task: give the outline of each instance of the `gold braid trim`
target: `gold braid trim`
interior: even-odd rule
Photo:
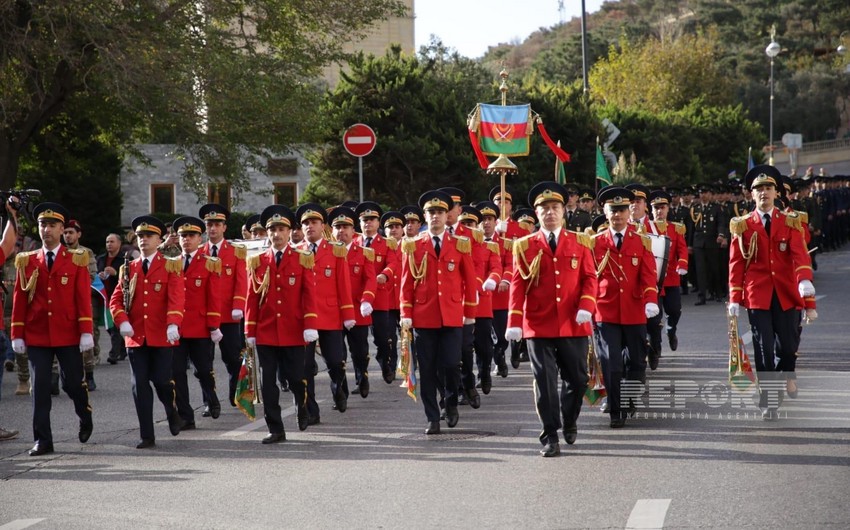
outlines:
[[[745,270],[749,267],[750,261],[757,256],[757,233],[753,232],[750,239],[748,251],[744,250],[743,234],[736,234],[735,237],[738,241],[741,253],[746,262],[745,266]]]
[[[338,258],[343,258],[347,257],[348,251],[344,243],[340,242],[332,242],[331,245],[332,245],[333,255]]]
[[[17,254],[15,258],[15,268],[20,269],[24,268],[28,265],[30,256],[36,253],[38,251],[31,251],[29,252],[22,252]]]
[[[458,251],[464,254],[471,254],[471,245],[472,245],[471,241],[468,237],[460,236],[453,236],[456,241],[456,246]]]
[[[596,234],[592,227],[589,226],[584,229],[584,234],[591,238]]]
[[[181,275],[183,266],[182,258],[165,258],[165,268],[167,272],[173,273]]]
[[[253,271],[259,266],[260,260],[260,254],[256,254],[251,256],[246,257],[246,267],[248,271]]]
[[[89,261],[89,255],[88,251],[81,249],[66,249],[72,256],[72,262],[76,265],[80,267],[88,267]]]
[[[269,287],[270,281],[270,267],[267,267],[262,281],[259,280],[256,275],[256,265],[253,267],[249,267],[249,271],[250,288],[253,290],[254,294],[260,294],[260,299],[259,304],[263,303]],[[253,256],[250,258],[259,257],[259,255]],[[259,264],[259,260],[257,260],[257,265]]]
[[[658,229],[660,234],[666,234],[668,225],[669,224],[665,221],[654,221],[656,226]]]
[[[641,235],[641,238],[644,248],[651,253],[652,251],[652,243],[650,238],[646,235]]]
[[[237,259],[244,260],[247,258],[247,248],[245,245],[237,244],[231,244],[234,250],[234,254]]]
[[[424,254],[422,260],[419,266],[417,266],[414,257],[414,252],[407,252],[408,256],[408,262],[411,274],[415,280],[414,287],[418,286],[425,277],[427,272],[427,259],[428,255],[426,251]],[[414,247],[416,242],[409,240],[414,243]]]
[[[390,237],[385,239],[388,248],[394,251],[398,249],[398,243],[394,238]]]
[[[36,267],[28,280],[25,275],[25,267],[18,267],[19,279],[19,284],[24,292],[28,292],[28,302],[31,303],[35,293],[35,287],[37,283],[37,279],[39,274],[39,270]],[[16,257],[16,267],[18,264],[18,260]],[[28,262],[28,255],[26,260]]]
[[[490,241],[486,243],[488,249],[495,254],[498,255],[500,251],[497,243],[492,241]]]
[[[213,273],[221,274],[222,267],[222,263],[220,259],[216,257],[214,257],[207,255],[203,255],[206,259],[205,266],[206,270]]]
[[[315,262],[315,256],[312,252],[304,250],[296,249],[295,250],[299,255],[299,262],[302,267],[306,269],[313,269]]]
[[[402,242],[402,252],[407,254],[411,254],[415,251],[416,245],[416,239],[412,238],[405,237]]]
[[[803,231],[801,219],[797,212],[793,212],[785,213],[787,212],[782,212],[785,216],[785,222],[786,226],[787,226],[800,231]]]
[[[742,236],[746,229],[746,217],[736,217],[730,220],[730,233],[734,236]]]
[[[365,258],[370,262],[374,262],[375,260],[375,252],[373,248],[362,247],[363,253]]]
[[[799,217],[802,224],[809,224],[809,217],[807,212],[799,211],[795,211]]]
[[[601,276],[608,263],[610,255],[610,249],[606,251],[606,252],[596,271],[597,277]]]
[[[595,242],[590,235],[585,232],[572,232],[575,236],[579,244],[586,247],[591,250],[593,250]]]
[[[699,222],[701,221],[702,217],[702,212],[700,212],[695,218],[694,213],[694,206],[691,206],[689,212],[690,210],[690,216],[695,225],[700,223]]]
[[[482,230],[474,228],[470,230],[472,234],[472,238],[475,242],[481,244],[484,240],[484,234]]]
[[[513,243],[514,243],[512,239],[503,239],[504,245],[504,247],[507,251],[512,252],[513,247]]]
[[[528,241],[524,238],[519,242],[524,242],[525,245],[519,244],[515,245],[513,251],[515,271],[519,273],[521,278],[527,282],[526,289],[527,294],[532,285],[537,286],[539,279],[539,274],[540,264],[543,253],[541,248],[529,264],[525,255],[528,245]]]
[[[138,275],[134,275],[129,283],[129,295],[128,299],[131,307],[133,302],[136,290],[137,284]]]
[[[686,232],[686,227],[683,223],[673,222],[674,227],[677,234],[685,236]]]

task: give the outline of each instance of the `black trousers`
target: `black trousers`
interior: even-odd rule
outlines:
[[[433,422],[440,420],[440,409],[437,398],[438,372],[442,373],[442,377],[445,387],[445,400],[446,406],[457,407],[458,391],[460,380],[460,356],[463,331],[462,327],[414,328],[413,332],[416,356],[420,374],[420,394],[428,421]]]
[[[529,354],[534,380],[534,390],[536,411],[541,422],[543,429],[539,437],[542,445],[559,442],[558,430],[563,426],[566,432],[575,432],[577,419],[580,413],[582,402],[588,383],[587,361],[588,337],[567,337],[563,338],[527,338]],[[559,378],[562,382],[559,392]]]
[[[400,309],[390,309],[388,312],[390,331],[390,356],[393,369],[396,369],[398,360],[398,343],[400,332]]]
[[[505,353],[508,347],[508,342],[505,336],[507,327],[508,311],[506,310],[494,310],[492,324],[495,335],[494,344],[494,360],[498,366],[505,363]]]
[[[27,351],[31,376],[33,412],[33,436],[35,442],[53,443],[50,415],[52,405],[51,388],[51,375],[54,357],[58,360],[62,388],[73,401],[75,412],[82,422],[91,422],[92,416],[87,387],[84,381],[84,373],[82,356],[78,345],[62,347],[50,347],[28,346]]]
[[[392,336],[395,332],[395,325],[391,323],[391,319],[389,311],[383,311],[375,310],[372,314],[372,327],[373,341],[377,349],[376,358],[382,368],[389,367],[395,370],[397,361],[397,350],[392,348]]]
[[[124,340],[119,331],[118,326],[114,326],[108,329],[108,333],[110,337],[111,348],[108,357],[111,359],[115,360],[126,357],[127,352]]]
[[[794,308],[783,310],[774,290],[772,297],[770,310],[748,309],[748,318],[751,326],[754,362],[761,388],[760,407],[778,406],[778,403],[768,403],[769,396],[777,390],[770,380],[782,384],[786,378],[795,379],[796,359],[800,341],[798,330],[800,311]]]
[[[645,348],[646,326],[642,324],[636,325],[624,325],[609,323],[600,322],[596,324],[597,332],[594,336],[596,343],[596,352],[602,368],[605,387],[607,392],[609,408],[612,417],[621,415],[621,381],[625,375],[626,380],[645,382],[646,358]]]
[[[319,337],[318,341],[324,361],[330,377],[330,387],[332,396],[337,396],[337,392],[342,392],[345,397],[349,395],[345,374],[345,355],[344,336],[342,330],[318,330]],[[315,380],[314,373],[316,369],[315,353],[316,341],[306,345],[305,376],[307,383],[307,404],[310,415],[319,418],[320,410],[315,398]]]
[[[173,348],[172,376],[175,383],[177,409],[182,419],[188,423],[194,423],[194,411],[190,403],[187,373],[187,360],[191,360],[195,370],[195,376],[199,381],[204,396],[208,401],[209,407],[216,407],[220,406],[216,391],[215,375],[211,360],[213,344],[211,338],[181,338],[179,344]]]
[[[355,326],[349,330],[344,330],[344,335],[347,343],[355,373],[355,382],[359,385],[362,375],[368,371],[369,358],[368,343],[368,339],[369,327],[364,325],[362,326]]]
[[[307,402],[306,381],[304,376],[306,349],[302,346],[288,347],[257,345],[256,350],[262,374],[262,392],[264,417],[270,433],[281,433],[285,432],[282,420],[280,401],[280,391],[277,384],[277,377],[279,366],[283,366],[295,407],[305,407]]]
[[[172,363],[173,351],[171,347],[156,348],[145,345],[141,347],[127,349],[131,370],[132,393],[139,423],[141,439],[155,440],[153,416],[153,397],[152,384],[159,401],[163,404],[167,417],[174,413],[176,405],[175,385],[172,376]]]
[[[475,324],[463,325],[461,352],[461,387],[464,389],[470,389],[475,388],[476,380],[475,374],[473,369],[474,363],[475,339]]]
[[[667,318],[666,326],[668,333],[675,333],[682,313],[681,292],[681,287],[664,287],[664,294],[661,298],[661,302],[659,305],[661,309],[661,316],[666,314]]]
[[[492,339],[493,331],[493,319],[477,317],[474,326],[474,342],[476,357],[476,362],[478,369],[478,376],[479,380],[489,379],[494,355],[494,344]]]
[[[698,281],[699,296],[704,298],[708,292],[709,295],[720,294],[719,264],[720,256],[720,248],[708,248],[694,247],[694,258]]]
[[[222,333],[223,337],[218,346],[221,352],[221,357],[226,367],[228,373],[229,387],[229,396],[228,401],[235,406],[234,399],[238,378],[242,362],[242,358],[241,353],[245,346],[245,343],[242,324],[237,322],[221,324],[219,328]]]

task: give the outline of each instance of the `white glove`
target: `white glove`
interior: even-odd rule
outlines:
[[[679,268],[676,271],[678,275],[683,276],[688,274],[688,270],[687,269]]]
[[[80,337],[80,344],[79,342],[80,351],[83,352],[91,350],[94,348],[94,344],[93,335],[89,333],[82,333]]]
[[[805,312],[805,317],[807,321],[811,322],[817,319],[818,318],[818,314],[816,310],[814,309],[806,309]]]
[[[401,321],[401,326],[404,327],[412,328],[413,326],[413,322],[411,318],[402,318]]]
[[[122,337],[131,337],[134,335],[134,331],[132,325],[127,321],[120,323],[119,332]]]
[[[180,337],[179,331],[177,325],[173,324],[169,324],[167,328],[166,333],[167,339],[170,343],[174,343],[178,341]]]
[[[482,287],[485,292],[495,290],[497,284],[496,283],[491,277],[484,282]]]
[[[373,311],[373,309],[372,305],[368,302],[361,302],[360,309],[361,314],[363,317],[367,317],[371,315]]]
[[[653,303],[647,303],[645,306],[645,314],[646,318],[653,318],[659,314],[659,308],[657,304]]]
[[[506,340],[511,341],[518,341],[522,339],[522,329],[517,327],[511,327],[506,330],[505,336]]]
[[[465,325],[471,325],[475,324],[475,318],[464,318],[463,323]]]
[[[246,343],[251,349],[255,349],[256,347],[256,338],[254,337],[246,337]]]
[[[500,220],[497,224],[496,230],[499,232],[505,233],[507,231],[507,227],[508,225],[507,220]]]
[[[740,304],[732,302],[731,301],[728,305],[728,313],[729,315],[734,317],[738,317],[740,312]]]
[[[317,330],[313,329],[305,329],[303,333],[304,342],[309,343],[317,341],[319,337]]]
[[[222,340],[223,336],[223,335],[219,328],[216,328],[210,332],[210,337],[213,343],[217,344]]]
[[[576,320],[575,318],[577,324],[582,324],[591,322],[592,314],[588,311],[580,309],[577,311]]]
[[[798,285],[798,290],[800,295],[802,298],[815,296],[815,289],[811,281],[807,280],[801,280]]]
[[[239,309],[233,309],[231,315],[232,320],[241,320],[243,317],[243,311]]]
[[[26,352],[26,347],[25,343],[23,339],[12,339],[12,348],[15,353],[22,354]]]
[[[343,324],[346,330],[350,330],[352,328],[356,325],[356,321],[354,320],[345,320]]]

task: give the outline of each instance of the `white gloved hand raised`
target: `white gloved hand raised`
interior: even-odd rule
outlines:
[[[647,319],[652,318],[658,315],[660,311],[658,305],[654,303],[647,303],[645,306],[645,315]]]
[[[592,319],[592,315],[589,311],[578,309],[576,316],[576,323],[579,324],[589,323]]]
[[[738,317],[740,312],[740,304],[732,302],[730,302],[727,309],[729,315],[734,317]]]
[[[815,289],[811,281],[807,280],[801,280],[798,285],[798,290],[800,295],[802,298],[815,296]]]
[[[482,288],[486,292],[495,290],[497,284],[496,283],[492,278],[488,278],[483,284]]]
[[[180,337],[178,326],[174,324],[169,324],[166,331],[167,340],[172,344],[178,341]]]
[[[506,340],[511,341],[518,341],[522,339],[522,328],[513,327],[507,329],[505,335]]]
[[[122,337],[130,337],[134,335],[134,330],[132,326],[129,322],[125,321],[120,324],[119,328],[119,332]]]
[[[371,315],[373,311],[373,306],[368,302],[361,302],[360,309],[361,314],[363,317],[367,317]]]
[[[303,333],[304,342],[309,343],[317,341],[319,337],[317,330],[313,329],[305,329]]]

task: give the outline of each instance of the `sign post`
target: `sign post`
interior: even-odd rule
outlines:
[[[374,149],[376,145],[376,136],[374,131],[367,125],[361,123],[357,123],[347,128],[343,135],[343,145],[345,149],[349,154],[358,158],[359,190],[359,201],[363,202],[364,198],[363,181],[363,158],[371,153]]]

